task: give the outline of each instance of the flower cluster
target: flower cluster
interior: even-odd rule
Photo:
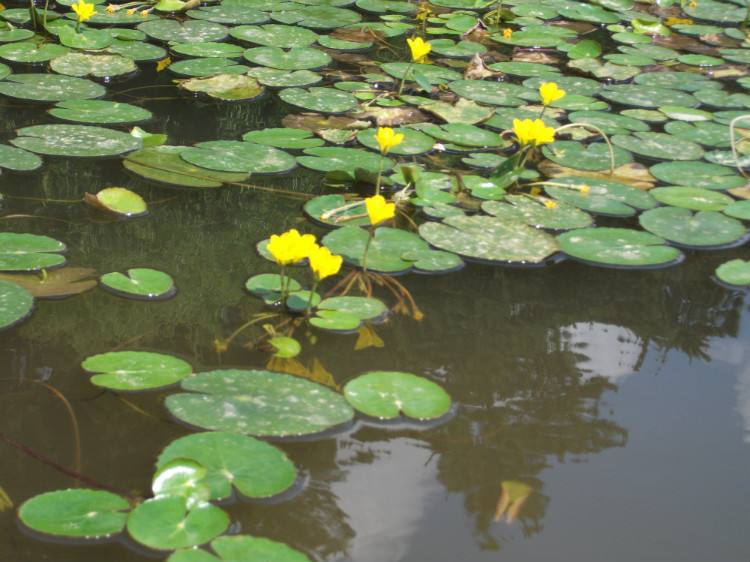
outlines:
[[[267,249],[279,265],[284,266],[296,263],[306,258],[317,282],[338,273],[341,268],[343,260],[341,256],[332,254],[329,249],[318,244],[314,235],[310,234],[301,235],[296,229],[292,229],[280,235],[272,235],[268,244]]]

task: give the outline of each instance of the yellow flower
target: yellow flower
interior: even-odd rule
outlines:
[[[555,82],[546,82],[541,84],[539,91],[540,96],[544,105],[546,106],[562,98],[566,95],[565,90],[560,89]]]
[[[411,50],[412,60],[417,63],[422,63],[431,51],[432,47],[429,42],[425,42],[421,37],[414,38],[416,39],[407,38],[407,42],[410,49]]]
[[[584,184],[580,186],[580,191],[581,193],[586,194],[590,192],[590,186],[585,184]]]
[[[107,9],[106,7],[106,12],[111,14],[116,12],[119,7],[116,5],[112,4],[108,4]]]
[[[551,127],[546,127],[542,119],[534,119],[536,120],[526,119],[523,120],[513,119],[513,130],[519,142],[522,146],[531,145],[536,146],[554,142],[554,136],[555,130]]]
[[[342,256],[337,255],[333,255],[329,249],[323,246],[319,246],[312,251],[308,257],[310,267],[317,281],[320,281],[339,272],[341,268],[343,260]]]
[[[131,15],[135,14],[136,10],[134,9],[128,9],[126,13],[126,14],[130,16]]]
[[[145,10],[141,10],[139,14],[140,14],[141,17],[145,17],[149,15],[150,11],[150,9],[143,9]]]
[[[384,155],[388,153],[390,149],[402,143],[404,138],[404,134],[395,132],[391,127],[379,127],[375,137],[381,152]]]
[[[502,35],[504,39],[508,40],[512,38],[512,36],[513,32],[511,28],[504,28],[502,31]]]
[[[549,200],[545,200],[544,203],[545,207],[549,209],[554,209],[557,207],[557,203],[555,201]]]
[[[78,0],[77,2],[71,5],[71,7],[78,17],[78,22],[84,22],[89,19],[96,14],[95,7],[93,3],[86,3],[85,0]]]
[[[374,226],[395,216],[395,203],[387,203],[385,199],[382,195],[376,195],[365,199],[366,208],[369,219],[372,225]]]
[[[280,265],[286,265],[294,263],[308,257],[318,247],[314,235],[310,234],[301,235],[296,229],[292,229],[280,235],[271,235],[267,248],[276,261]]]

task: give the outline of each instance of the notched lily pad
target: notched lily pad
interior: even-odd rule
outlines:
[[[123,351],[106,353],[88,357],[82,364],[82,368],[93,375],[89,381],[94,385],[112,390],[125,391],[140,391],[171,386],[192,373],[192,367],[187,362],[172,356],[157,353],[134,351]]]
[[[177,292],[173,279],[167,274],[157,270],[146,268],[134,268],[127,270],[127,275],[119,272],[108,273],[101,276],[100,281],[102,287],[120,296],[140,300],[152,301],[169,299]]]

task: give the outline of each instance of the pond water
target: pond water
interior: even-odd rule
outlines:
[[[18,521],[17,507],[49,490],[100,485],[128,498],[149,498],[156,457],[170,442],[194,432],[174,418],[163,404],[174,388],[138,393],[117,393],[93,386],[80,363],[89,356],[116,350],[152,351],[184,358],[196,372],[230,368],[279,370],[297,365],[313,380],[337,387],[370,370],[414,372],[441,385],[453,399],[452,413],[435,423],[383,422],[357,417],[354,423],[314,438],[272,440],[295,464],[301,476],[293,489],[272,500],[233,500],[220,504],[232,519],[229,531],[281,541],[320,562],[540,560],[692,562],[748,560],[750,480],[750,309],[746,289],[717,283],[714,272],[723,262],[749,258],[744,246],[705,252],[683,249],[684,263],[661,269],[625,270],[600,268],[572,260],[536,269],[472,263],[452,274],[399,276],[425,317],[396,314],[358,334],[331,333],[302,326],[295,334],[303,349],[293,363],[271,359],[268,350],[242,347],[259,329],[247,329],[221,354],[215,345],[266,307],[243,288],[248,276],[278,270],[255,250],[257,242],[292,227],[322,236],[327,230],[306,220],[300,208],[309,197],[335,192],[322,185],[322,174],[302,167],[281,176],[253,176],[249,182],[269,190],[236,187],[184,190],[161,186],[124,170],[120,159],[45,158],[42,169],[25,174],[2,173],[2,231],[44,235],[66,242],[68,267],[92,268],[97,274],[148,266],[171,274],[178,288],[175,297],[158,303],[126,299],[98,288],[62,300],[38,300],[31,318],[0,334],[0,489],[8,498],[0,506],[0,562],[140,562],[168,557],[120,535],[109,541],[69,541],[38,536]],[[167,135],[172,146],[240,137],[248,131],[283,126],[282,118],[298,111],[272,94],[250,103],[223,104],[176,95],[172,73],[156,72],[151,62],[134,79],[107,84],[108,98],[144,107],[155,115],[143,128]],[[92,210],[78,200],[107,186],[124,186],[148,201],[149,215],[125,220]],[[3,143],[13,140],[19,127],[56,122],[40,106],[2,98]],[[637,217],[597,217],[597,225],[638,229]],[[432,170],[446,161],[418,159]],[[613,101],[612,114],[627,107]]]

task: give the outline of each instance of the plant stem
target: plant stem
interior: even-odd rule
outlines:
[[[375,229],[372,225],[368,231],[368,239],[364,250],[362,262],[363,272],[367,274],[367,259],[370,246],[374,237]]]
[[[306,308],[305,316],[309,317],[311,310],[312,306],[312,302],[318,286],[319,282],[317,279],[313,284],[312,289],[311,289],[308,301]]]
[[[404,86],[405,82],[409,76],[409,74],[414,64],[414,61],[411,61],[405,72],[400,84],[397,94],[397,96],[401,96]]]
[[[381,156],[379,164],[379,168],[376,183],[375,195],[380,195],[382,176],[383,168],[385,156],[381,151]]]

